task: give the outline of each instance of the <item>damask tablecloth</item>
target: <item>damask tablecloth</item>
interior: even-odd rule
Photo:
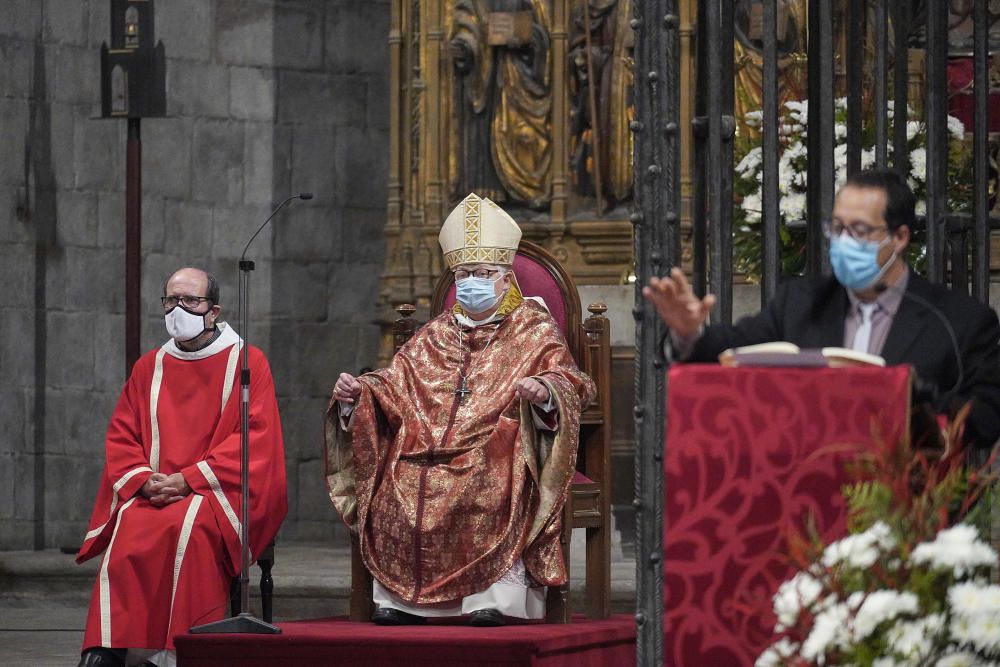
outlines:
[[[665,527],[664,600],[665,662],[674,667],[734,667],[751,664],[768,644],[774,623],[770,599],[782,581],[795,571],[787,556],[786,540],[792,530],[801,530],[810,513],[825,540],[844,534],[845,504],[840,489],[846,479],[842,464],[846,454],[833,452],[834,444],[872,443],[875,431],[885,438],[903,438],[907,428],[910,385],[909,367],[821,369],[735,368],[693,364],[673,366],[668,377],[668,419],[665,449]]]

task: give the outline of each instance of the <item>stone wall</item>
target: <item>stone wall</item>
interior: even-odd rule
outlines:
[[[168,55],[168,118],[143,120],[142,350],[166,340],[158,298],[164,279],[178,266],[193,264],[214,271],[221,281],[223,306],[236,322],[236,260],[248,238],[278,202],[292,192],[312,191],[316,199],[290,205],[256,241],[248,255],[258,262],[252,281],[249,340],[264,349],[271,361],[283,420],[291,509],[281,539],[323,539],[339,532],[322,483],[322,415],[335,373],[375,363],[378,335],[374,304],[382,258],[388,122],[387,0],[160,0],[156,6],[156,32]],[[109,1],[99,0],[9,0],[0,29],[0,143],[5,149],[0,171],[0,463],[0,550],[77,545],[82,538],[103,460],[103,433],[124,379],[124,121],[99,120],[99,47],[109,36]]]

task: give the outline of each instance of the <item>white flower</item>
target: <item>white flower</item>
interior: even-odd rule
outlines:
[[[758,146],[747,152],[747,153],[736,167],[736,171],[741,174],[742,178],[747,179],[751,178],[756,172],[760,165],[762,160],[762,147]]]
[[[779,209],[785,221],[795,221],[804,220],[806,216],[806,208],[807,202],[805,193],[792,192],[788,193],[781,197],[779,204]]]
[[[926,148],[920,147],[910,152],[909,157],[911,168],[910,172],[913,178],[921,182],[926,181]]]
[[[982,667],[980,662],[974,654],[966,652],[955,652],[943,656],[937,660],[934,667]]]
[[[964,643],[969,643],[983,651],[1000,651],[1000,586],[980,584],[975,582],[960,582],[953,585],[948,592],[948,601],[953,614],[950,628],[953,638]]]
[[[979,540],[976,528],[967,524],[959,524],[951,528],[940,531],[933,542],[926,542],[918,545],[911,554],[911,562],[917,564],[929,564],[932,568],[951,569],[955,575],[961,577],[977,568],[993,566],[997,564],[997,555],[990,546]]]
[[[759,222],[762,216],[762,201],[759,192],[746,195],[743,199],[741,206],[744,212],[745,218],[747,222]]]
[[[881,657],[875,659],[872,663],[872,667],[909,667],[909,663],[905,662],[897,662],[895,658],[889,657]]]
[[[850,612],[846,604],[836,604],[816,615],[811,632],[802,645],[800,653],[803,658],[824,665],[826,653],[836,648],[848,646],[847,624]]]
[[[773,599],[774,611],[780,625],[784,627],[793,626],[797,621],[801,609],[810,607],[817,599],[823,588],[822,584],[811,575],[805,572],[799,572],[793,578],[782,583]]]
[[[875,161],[875,153],[874,148],[870,149],[863,149],[861,152],[861,168],[866,169],[874,165]]]
[[[764,651],[755,662],[754,667],[779,667],[785,664],[787,660],[795,655],[799,647],[797,643],[792,642],[786,637],[780,640]]]
[[[761,124],[763,116],[763,110],[755,110],[744,113],[744,121],[747,126],[752,127],[759,127]]]
[[[864,569],[871,567],[878,559],[881,552],[887,551],[895,545],[895,540],[892,536],[890,528],[880,520],[863,533],[851,535],[829,545],[824,551],[822,559],[823,565],[829,568],[844,563],[849,566]]]
[[[835,132],[835,139],[838,141],[842,141],[846,139],[847,135],[847,128],[845,124],[841,123],[837,123],[834,128]],[[845,149],[846,151],[846,145],[844,145]]]
[[[854,618],[852,630],[852,640],[861,641],[871,635],[880,624],[903,614],[916,614],[919,609],[918,599],[913,593],[890,590],[876,590],[864,596]]]
[[[908,141],[912,141],[921,130],[922,128],[922,123],[918,121],[907,121],[906,126],[906,137]]]
[[[887,636],[889,649],[895,653],[918,662],[927,658],[933,646],[933,639],[944,630],[944,616],[940,614],[932,614],[924,618],[911,621],[900,622],[889,629]]]
[[[949,115],[947,118],[947,128],[949,132],[955,140],[960,140],[964,139],[965,133],[965,127],[961,120],[953,116]]]
[[[918,200],[915,205],[915,212],[917,216],[922,216],[926,215],[927,210],[926,206],[926,202],[923,200]]]

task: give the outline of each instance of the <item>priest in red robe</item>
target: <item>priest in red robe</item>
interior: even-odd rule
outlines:
[[[560,329],[541,302],[522,296],[511,268],[520,237],[515,221],[494,203],[471,194],[447,217],[439,238],[448,266],[455,272],[457,305],[426,324],[394,357],[390,367],[356,377],[342,373],[336,384],[327,418],[327,485],[334,505],[358,538],[362,559],[374,578],[375,622],[388,625],[424,622],[424,618],[468,614],[472,625],[502,625],[505,616],[536,619],[544,616],[544,587],[565,583],[566,571],[560,541],[562,510],[575,468],[580,414],[596,393],[592,380],[577,368]]]
[[[175,664],[173,636],[225,616],[231,580],[241,565],[240,416],[239,357],[244,341],[220,318],[219,293],[215,278],[200,269],[180,269],[167,280],[162,299],[170,340],[137,360],[107,428],[105,466],[85,541],[77,556],[78,563],[103,554],[89,610],[80,666],[94,667],[146,660],[162,667]],[[252,558],[273,539],[287,511],[282,435],[271,373],[262,351],[250,346],[250,545]]]

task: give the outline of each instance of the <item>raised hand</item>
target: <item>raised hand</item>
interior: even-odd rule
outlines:
[[[352,405],[360,394],[362,388],[360,382],[357,381],[355,377],[347,373],[341,373],[334,387],[332,399]]]
[[[649,302],[653,304],[664,323],[677,334],[683,337],[694,336],[707,319],[716,299],[711,293],[700,299],[695,295],[682,270],[675,267],[671,271],[669,276],[651,278],[648,285],[643,287],[642,294]]]

